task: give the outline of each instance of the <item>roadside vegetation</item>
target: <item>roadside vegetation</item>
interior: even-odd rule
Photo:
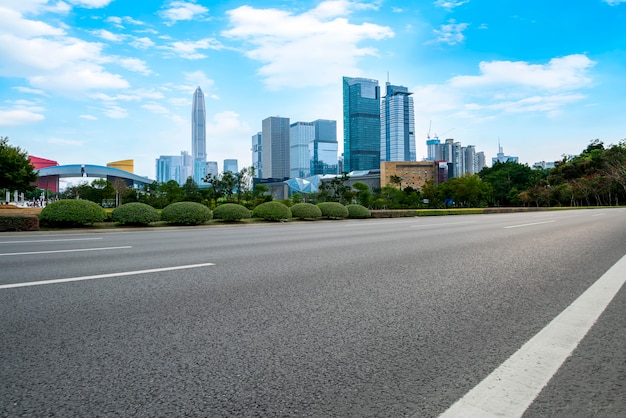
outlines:
[[[55,228],[101,225],[122,226],[200,225],[233,222],[241,223],[271,221],[362,219],[374,217],[423,216],[477,213],[492,213],[496,211],[571,208],[626,205],[626,139],[615,145],[605,146],[600,140],[594,140],[577,156],[566,155],[551,169],[533,169],[527,165],[512,162],[496,163],[476,174],[454,178],[438,184],[430,179],[419,191],[410,187],[401,188],[401,179],[381,188],[371,188],[361,181],[349,185],[347,173],[320,184],[318,193],[296,193],[283,201],[274,200],[268,187],[262,184],[253,185],[254,170],[246,167],[238,173],[227,172],[204,178],[210,187],[199,187],[190,177],[183,186],[174,181],[163,183],[155,182],[141,189],[134,189],[121,182],[112,183],[102,178],[70,187],[52,201],[43,209],[29,208],[32,213],[7,205],[0,205],[0,230],[35,230],[40,227]],[[50,194],[31,185],[37,178],[24,150],[10,146],[6,137],[0,137],[0,162],[2,166],[13,167],[16,173],[9,174],[3,169],[0,178],[3,191],[21,187],[27,199],[35,197],[51,198]]]

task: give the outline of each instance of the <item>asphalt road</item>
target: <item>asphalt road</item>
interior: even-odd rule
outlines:
[[[0,233],[0,416],[197,416],[432,417],[440,415],[492,372],[565,309],[626,254],[626,209],[589,210],[352,221],[331,221],[141,230],[122,232]],[[525,417],[555,416],[618,417],[626,416],[626,289],[621,289],[576,349],[524,413]],[[59,279],[76,280],[39,283]]]

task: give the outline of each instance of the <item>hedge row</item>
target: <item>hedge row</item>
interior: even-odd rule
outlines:
[[[0,218],[0,232],[5,231],[35,231],[39,230],[39,219],[37,215],[2,215]]]
[[[329,219],[358,218],[365,218],[370,217],[370,211],[363,206],[354,204],[346,206],[336,202],[324,202],[316,205],[309,203],[299,203],[289,207],[284,203],[277,201],[266,202],[257,206],[252,212],[242,205],[229,203],[218,206],[213,212],[203,204],[192,202],[179,202],[168,205],[159,214],[157,210],[147,204],[135,202],[122,205],[111,212],[109,218],[104,209],[95,203],[84,200],[59,200],[48,205],[42,210],[39,216],[39,221],[43,224],[53,226],[88,226],[109,219],[118,224],[125,225],[145,226],[160,221],[176,225],[197,225],[205,223],[214,217],[224,221],[238,221],[252,217],[270,221],[284,221],[293,217],[300,219],[318,219],[323,217]]]

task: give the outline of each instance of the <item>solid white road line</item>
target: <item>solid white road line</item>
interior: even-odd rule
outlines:
[[[40,251],[28,252],[6,253],[0,253],[0,256],[6,256],[27,255],[45,254],[54,253],[80,252],[89,251],[112,250],[119,249],[125,249],[132,248],[132,246],[120,246],[118,247],[102,247],[92,248],[78,249],[58,250]]]
[[[113,273],[78,277],[37,281],[0,285],[0,289],[8,289],[12,288],[36,286],[72,282],[117,277],[154,273],[177,270],[197,268],[216,265],[213,263],[201,263],[203,264],[198,264],[178,266],[143,270]]]
[[[480,383],[442,414],[440,418],[457,418],[521,417],[526,410],[578,345],[626,281],[626,256],[624,256],[577,299],[542,330],[532,338],[507,360]]]
[[[553,220],[550,220],[552,221],[547,221],[539,222],[524,224],[508,226],[504,227],[505,229],[522,227],[538,225],[543,224],[552,223],[557,221]]]
[[[52,239],[32,240],[24,241],[26,240],[18,241],[1,241],[0,244],[9,244],[32,243],[44,243],[53,242],[76,241],[98,240],[102,240],[102,238],[74,238],[70,239]]]

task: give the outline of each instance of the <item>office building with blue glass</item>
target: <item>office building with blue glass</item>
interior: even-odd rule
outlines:
[[[380,111],[380,88],[377,80],[362,78],[343,77],[343,110],[344,132],[344,151],[343,168],[346,172],[362,170],[380,169],[380,148],[381,134]]]
[[[416,156],[414,112],[413,98],[406,87],[391,85],[388,81],[386,84],[386,93],[381,102],[380,115],[381,126],[380,149],[380,160],[389,162],[396,161],[416,161]]]

